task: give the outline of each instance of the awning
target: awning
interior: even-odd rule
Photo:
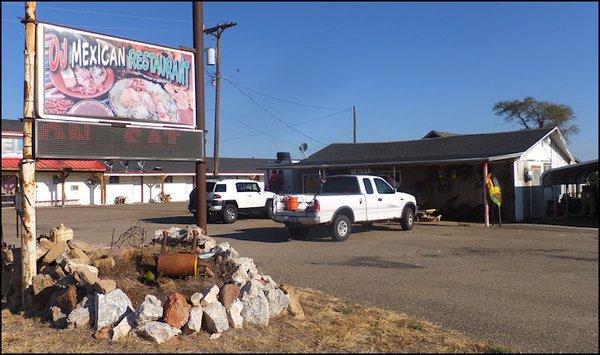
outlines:
[[[567,184],[578,184],[585,183],[588,176],[592,173],[598,171],[598,160],[597,159],[577,164],[570,165],[548,170],[541,175],[542,186],[549,186]]]
[[[38,159],[36,162],[36,171],[64,171],[62,170],[77,172],[102,172],[106,171],[105,165],[98,161],[94,160],[52,160]],[[3,171],[18,171],[21,158],[3,158],[1,160]]]

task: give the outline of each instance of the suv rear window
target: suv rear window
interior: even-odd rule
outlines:
[[[215,188],[214,192],[226,192],[226,184],[217,184]]]
[[[206,191],[209,192],[213,192],[213,190],[215,186],[216,183],[214,182],[207,182],[206,185]]]
[[[320,192],[322,194],[360,194],[359,184],[357,178],[353,176],[341,176],[337,177],[329,177],[321,187]]]

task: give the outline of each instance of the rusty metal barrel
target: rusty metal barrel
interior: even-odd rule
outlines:
[[[176,278],[187,276],[195,276],[197,273],[197,255],[190,253],[170,253],[159,255],[158,262],[158,272],[164,276]]]
[[[197,255],[195,252],[195,248],[197,241],[196,231],[195,230],[192,252],[185,252],[169,253],[166,248],[167,240],[169,235],[167,231],[163,231],[163,241],[161,251],[158,260],[158,272],[164,276],[175,278],[187,276],[195,276],[197,273],[198,264]]]

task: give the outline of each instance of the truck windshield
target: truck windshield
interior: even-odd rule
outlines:
[[[333,177],[327,178],[326,182],[321,186],[319,194],[360,194],[360,191],[357,178],[353,176],[339,176],[337,177]]]

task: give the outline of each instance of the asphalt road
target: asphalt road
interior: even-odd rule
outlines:
[[[493,341],[519,351],[536,352],[598,352],[598,230],[539,228],[529,226],[494,229],[472,226],[416,225],[412,232],[401,231],[397,224],[376,224],[372,231],[358,230],[344,243],[335,243],[323,238],[306,241],[290,240],[280,225],[266,219],[243,219],[232,225],[209,224],[209,233],[221,241],[229,241],[242,255],[252,257],[262,270],[278,281],[316,289],[364,304],[417,315],[445,327],[465,333],[476,339]],[[76,238],[98,244],[109,244],[114,227],[117,236],[139,219],[145,219],[152,234],[155,229],[193,223],[183,203],[164,204],[50,208],[38,208],[38,233],[48,233],[51,227],[63,222],[74,229]],[[2,224],[5,241],[16,243],[14,209],[2,209]]]

